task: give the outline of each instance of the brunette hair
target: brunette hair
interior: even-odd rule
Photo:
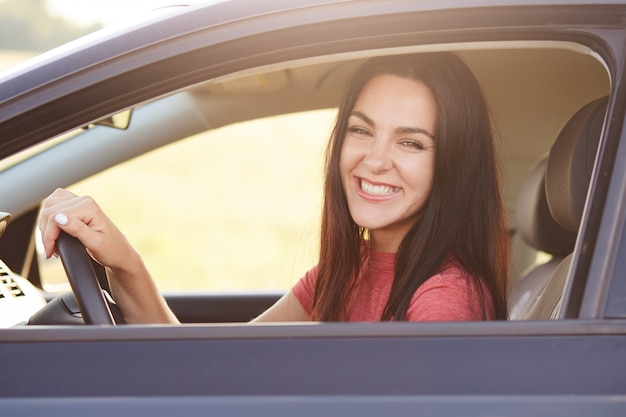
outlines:
[[[494,307],[496,319],[507,319],[506,293],[509,241],[499,182],[499,170],[489,112],[477,80],[462,60],[452,53],[426,53],[373,58],[364,63],[357,71],[343,99],[326,153],[325,182],[318,277],[314,295],[312,316],[314,320],[329,321],[346,320],[350,295],[365,258],[367,231],[355,224],[350,214],[342,184],[339,166],[340,153],[346,132],[348,118],[363,87],[377,75],[390,74],[422,83],[431,91],[436,101],[435,158],[433,182],[429,198],[422,210],[420,219],[404,237],[397,254],[394,282],[381,320],[405,320],[410,301],[418,287],[438,272],[446,261],[452,261],[471,276],[480,295],[483,314],[486,318],[484,290],[488,291]]]

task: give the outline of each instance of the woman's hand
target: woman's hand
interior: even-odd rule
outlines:
[[[57,189],[44,201],[39,224],[46,256],[49,257],[56,253],[56,240],[62,230],[77,238],[83,244],[94,259],[106,268],[113,296],[121,310],[127,323],[177,323],[178,321],[159,292],[140,256],[121,232],[105,214],[92,198],[78,196],[64,189]]]
[[[111,221],[92,198],[78,196],[64,189],[57,189],[44,201],[39,224],[46,256],[49,257],[56,253],[55,241],[62,230],[80,240],[96,261],[105,266],[114,269],[125,270],[134,269],[128,263],[134,257],[129,257],[134,251],[128,241],[118,228]]]

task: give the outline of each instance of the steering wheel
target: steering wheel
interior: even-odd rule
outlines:
[[[77,239],[62,231],[56,241],[56,246],[60,257],[68,278],[72,291],[75,297],[83,317],[85,324],[100,325],[115,325],[116,323],[110,307],[104,295],[96,274],[93,268],[91,258],[88,254],[83,244]]]

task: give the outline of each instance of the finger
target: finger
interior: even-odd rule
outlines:
[[[56,239],[61,230],[78,239],[99,262],[101,256],[106,255],[112,251],[102,246],[107,244],[111,245],[113,240],[118,239],[115,227],[93,199],[86,197],[76,197],[67,202],[61,203],[54,208],[62,207],[62,210],[50,216],[48,223],[49,230],[47,232],[50,237]]]
[[[39,228],[41,235],[43,245],[46,258],[49,258],[56,250],[55,246],[55,242],[60,232],[60,229],[58,225],[54,220],[54,215],[57,213],[53,213],[50,209],[43,209],[40,214]]]
[[[69,216],[63,212],[58,212],[54,217],[54,222],[59,229],[74,237],[78,239],[86,246],[87,246],[84,241],[90,241],[90,232],[91,230],[86,223],[79,218],[80,217]]]
[[[57,189],[47,197],[43,202],[40,214],[39,228],[43,232],[47,223],[55,216],[59,211],[63,211],[70,204],[73,199],[78,198],[72,193],[63,189]]]
[[[57,252],[56,249],[56,240],[61,232],[62,226],[68,222],[67,216],[60,212],[52,217],[48,217],[48,219],[40,225],[42,241],[46,258],[50,257]]]
[[[53,192],[43,201],[42,208],[45,209],[55,205],[60,202],[70,200],[77,197],[76,195],[69,191],[61,188],[58,188]]]
[[[45,254],[48,258],[56,252],[56,247],[55,243],[61,230],[61,227],[68,223],[69,213],[75,213],[81,210],[88,210],[85,208],[81,208],[81,202],[85,198],[78,197],[74,194],[64,189],[57,189],[44,201],[40,215],[39,227],[41,234]]]

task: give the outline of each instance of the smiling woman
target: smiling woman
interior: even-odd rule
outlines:
[[[366,61],[354,74],[340,107],[327,154],[319,263],[291,290],[312,320],[376,321],[380,320],[445,321],[503,319],[507,318],[506,287],[509,247],[492,126],[484,97],[476,79],[465,63],[452,53],[427,53],[375,58]]]

